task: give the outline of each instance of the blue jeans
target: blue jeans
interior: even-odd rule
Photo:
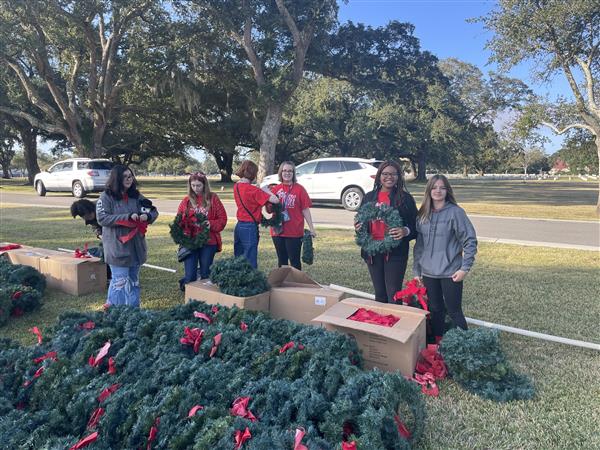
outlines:
[[[217,245],[206,245],[198,249],[193,250],[189,256],[183,261],[184,265],[184,277],[180,280],[180,284],[183,285],[198,280],[198,270],[200,273],[200,278],[205,279],[209,277],[210,273],[210,268],[213,262],[215,254],[217,249]]]
[[[258,239],[259,241],[258,229],[256,224],[252,222],[237,222],[234,231],[234,257],[244,256],[256,270],[258,266],[257,261]]]
[[[110,265],[112,276],[108,289],[107,302],[110,305],[124,305],[136,307],[140,307],[140,293],[139,276],[140,266],[124,267],[120,266]]]

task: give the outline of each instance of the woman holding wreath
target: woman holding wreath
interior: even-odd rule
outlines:
[[[359,233],[364,226],[368,227],[368,234],[372,242],[383,241],[387,233],[394,241],[400,241],[391,248],[380,253],[371,254],[364,247],[361,251],[361,255],[367,265],[374,288],[376,300],[380,302],[391,303],[396,292],[402,289],[402,285],[407,264],[409,249],[409,241],[416,238],[416,220],[417,210],[415,200],[405,187],[402,169],[398,163],[391,161],[384,161],[379,167],[375,177],[374,189],[365,195],[363,202],[363,206],[371,202],[375,207],[385,210],[391,207],[398,212],[404,226],[396,226],[390,227],[382,220],[372,220],[367,223],[355,222],[355,228]],[[359,210],[358,219],[361,215]]]
[[[234,198],[237,208],[236,216],[238,221],[234,230],[234,256],[237,257],[243,255],[255,269],[258,267],[257,258],[259,235],[259,227],[262,217],[262,207],[269,202],[275,204],[279,204],[279,198],[275,195],[266,186],[263,190],[252,184],[256,177],[258,170],[257,164],[249,160],[244,160],[235,174],[241,179],[234,185]]]
[[[310,209],[312,203],[304,187],[297,183],[294,164],[288,160],[279,165],[278,176],[281,183],[270,190],[280,199],[282,210],[282,227],[271,227],[271,235],[278,258],[278,267],[289,264],[301,271],[301,250],[304,233],[304,221],[308,224],[311,236],[316,237]]]
[[[198,224],[202,226],[207,226],[209,230],[208,241],[202,247],[189,250],[189,254],[184,258],[184,277],[179,281],[180,289],[184,291],[184,285],[197,280],[198,270],[202,279],[209,278],[210,270],[216,252],[220,252],[222,248],[222,242],[220,233],[225,227],[227,223],[227,216],[225,208],[217,195],[211,192],[208,180],[204,173],[198,172],[189,176],[187,184],[188,193],[181,202],[176,213],[189,218],[199,213],[207,218],[206,225]]]
[[[124,165],[115,165],[110,172],[105,188],[96,204],[96,218],[98,223],[102,228],[102,238],[105,262],[109,264],[112,274],[107,295],[107,305],[125,305],[139,307],[140,303],[140,292],[139,273],[141,265],[146,262],[147,254],[147,247],[144,232],[146,225],[155,221],[159,215],[155,207],[147,213],[141,213],[142,203],[146,198],[137,190],[137,182],[131,169]]]

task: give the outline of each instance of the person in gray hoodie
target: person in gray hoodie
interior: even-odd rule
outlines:
[[[443,335],[446,312],[455,325],[466,330],[467,325],[462,308],[463,281],[473,265],[477,249],[476,233],[464,210],[458,206],[448,179],[442,175],[433,175],[426,185],[423,201],[417,215],[417,239],[414,249],[414,261],[413,272],[415,277],[421,279],[427,290],[433,335],[438,343]]]
[[[125,305],[139,307],[140,299],[139,271],[142,264],[147,260],[147,248],[144,234],[146,225],[155,221],[159,215],[156,207],[145,213],[141,212],[142,202],[146,198],[139,193],[134,175],[129,167],[122,165],[117,165],[112,169],[107,181],[105,190],[101,195],[96,205],[96,218],[98,223],[102,228],[102,237],[105,261],[110,267],[112,274],[107,296],[107,305]]]

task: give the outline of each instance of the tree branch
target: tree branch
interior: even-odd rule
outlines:
[[[563,134],[570,129],[575,128],[579,128],[586,129],[593,133],[595,135],[596,133],[592,127],[586,124],[582,123],[578,123],[570,124],[565,127],[561,129],[557,128],[554,124],[548,122],[542,121],[541,124],[553,130],[556,134],[561,135]]]
[[[46,131],[49,133],[55,133],[65,135],[67,135],[67,130],[63,127],[46,122],[39,119],[34,116],[23,111],[10,108],[4,106],[0,106],[0,112],[4,113],[12,117],[24,119],[34,128]]]
[[[594,83],[595,81],[591,72],[590,66],[586,62],[579,58],[575,58],[585,76],[586,84],[586,88],[588,97],[588,101],[590,108],[596,116],[600,117],[600,111],[594,97]]]
[[[252,39],[251,35],[252,27],[251,17],[247,16],[245,20],[243,38],[238,34],[231,30],[231,35],[244,49],[247,55],[253,69],[255,79],[259,87],[265,85],[265,80],[261,62],[255,52],[252,43]]]

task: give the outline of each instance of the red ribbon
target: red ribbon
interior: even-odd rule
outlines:
[[[81,324],[79,324],[78,327],[79,330],[91,330],[95,328],[95,323],[92,321],[88,321]]]
[[[104,389],[100,394],[98,398],[98,402],[101,403],[109,397],[117,390],[119,389],[121,385],[119,384],[114,384],[109,387]]]
[[[302,428],[297,428],[295,432],[294,449],[292,450],[310,450],[306,446],[301,443],[301,442],[303,438],[306,433],[304,429]]]
[[[22,316],[24,313],[23,309],[18,307],[14,307],[11,312],[11,316],[18,317]]]
[[[91,258],[91,255],[89,255],[88,250],[88,243],[85,243],[84,246],[83,251],[79,251],[81,250],[78,248],[75,249],[74,253],[74,257],[77,258]]]
[[[69,450],[77,450],[87,446],[88,445],[96,441],[98,437],[98,432],[95,432],[82,439],[70,448]]]
[[[411,438],[411,434],[410,432],[404,423],[403,423],[398,415],[395,415],[394,418],[399,434],[407,440]]]
[[[36,326],[35,326],[29,330],[37,336],[38,344],[39,345],[43,344],[42,343],[42,335],[38,327]]]
[[[103,408],[99,407],[100,408],[95,409],[90,417],[90,418],[87,424],[87,429],[94,429],[103,415],[105,411]]]
[[[194,416],[198,411],[204,409],[203,406],[199,405],[195,405],[189,410],[188,414],[188,418],[190,418]]]
[[[416,366],[415,371],[420,374],[424,374],[431,373],[436,380],[443,379],[447,376],[447,366],[446,366],[442,356],[438,351],[438,345],[433,344],[429,344],[426,348],[421,351]]]
[[[222,337],[222,333],[219,333],[213,337],[213,345],[211,349],[209,357],[210,355],[211,359],[216,353],[219,346],[221,342]]]
[[[108,373],[112,375],[116,374],[117,370],[116,369],[116,365],[113,357],[110,357],[108,361]]]
[[[184,332],[184,337],[180,338],[181,344],[186,345],[192,346],[195,354],[197,354],[199,350],[202,340],[204,334],[204,330],[197,328],[190,329],[189,327],[185,327]]]
[[[295,346],[295,342],[291,341],[282,346],[279,351],[280,354],[284,353]]]
[[[101,362],[103,358],[107,355],[111,345],[110,341],[107,341],[104,345],[99,351],[96,357],[90,356],[89,361],[88,359],[88,364],[93,367],[97,367]]]
[[[0,252],[16,249],[23,247],[19,244],[8,244],[4,246],[1,246],[0,248]]]
[[[391,315],[383,315],[378,313],[374,311],[368,310],[364,308],[360,308],[347,319],[351,320],[390,327],[394,326],[400,319],[398,317]]]
[[[415,299],[425,311],[429,311],[427,303],[428,300],[426,288],[425,288],[416,277],[406,283],[406,287],[402,290],[395,293],[393,300],[397,302],[401,302],[406,305],[410,305]]]
[[[57,352],[55,351],[51,351],[41,356],[32,360],[36,364],[38,364],[47,359],[52,359],[53,361],[57,361]]]
[[[14,302],[14,300],[18,300],[22,295],[22,291],[18,290],[12,294],[11,298]]]
[[[342,450],[357,450],[357,446],[355,441],[350,441],[352,442],[342,442]]]
[[[147,230],[148,224],[147,222],[143,222],[139,220],[132,220],[120,220],[116,222],[116,224],[132,229],[126,236],[121,236],[117,239],[123,243],[125,243],[132,239],[138,232],[143,235],[145,235]]]
[[[235,446],[234,448],[235,450],[239,450],[246,441],[249,440],[252,436],[248,427],[246,427],[246,428],[243,432],[240,430],[236,430],[234,438],[235,442]]]
[[[34,379],[35,379],[41,376],[45,369],[43,366],[39,368],[38,368],[34,374],[32,378],[32,380],[28,380],[23,383],[23,386],[26,387],[30,385]]]
[[[149,432],[147,445],[146,450],[150,450],[152,446],[152,442],[155,441],[158,433],[158,426],[160,423],[160,417],[157,417],[154,422],[154,423],[151,427]]]
[[[196,311],[193,313],[195,318],[203,319],[204,320],[209,324],[213,323],[212,322],[212,318],[210,318],[207,314],[200,312]]]
[[[219,308],[216,306],[212,306],[211,309],[212,313],[215,315],[219,312]]]
[[[244,332],[248,330],[248,325],[244,322],[242,321],[240,324],[240,329]]]
[[[435,377],[431,373],[421,374],[416,373],[413,380],[421,385],[421,389],[424,394],[431,396],[437,397],[439,394],[439,389],[435,381]]]
[[[239,397],[234,400],[232,407],[230,410],[231,414],[235,416],[242,417],[248,419],[253,422],[258,420],[248,408],[248,404],[251,399],[250,397]]]

